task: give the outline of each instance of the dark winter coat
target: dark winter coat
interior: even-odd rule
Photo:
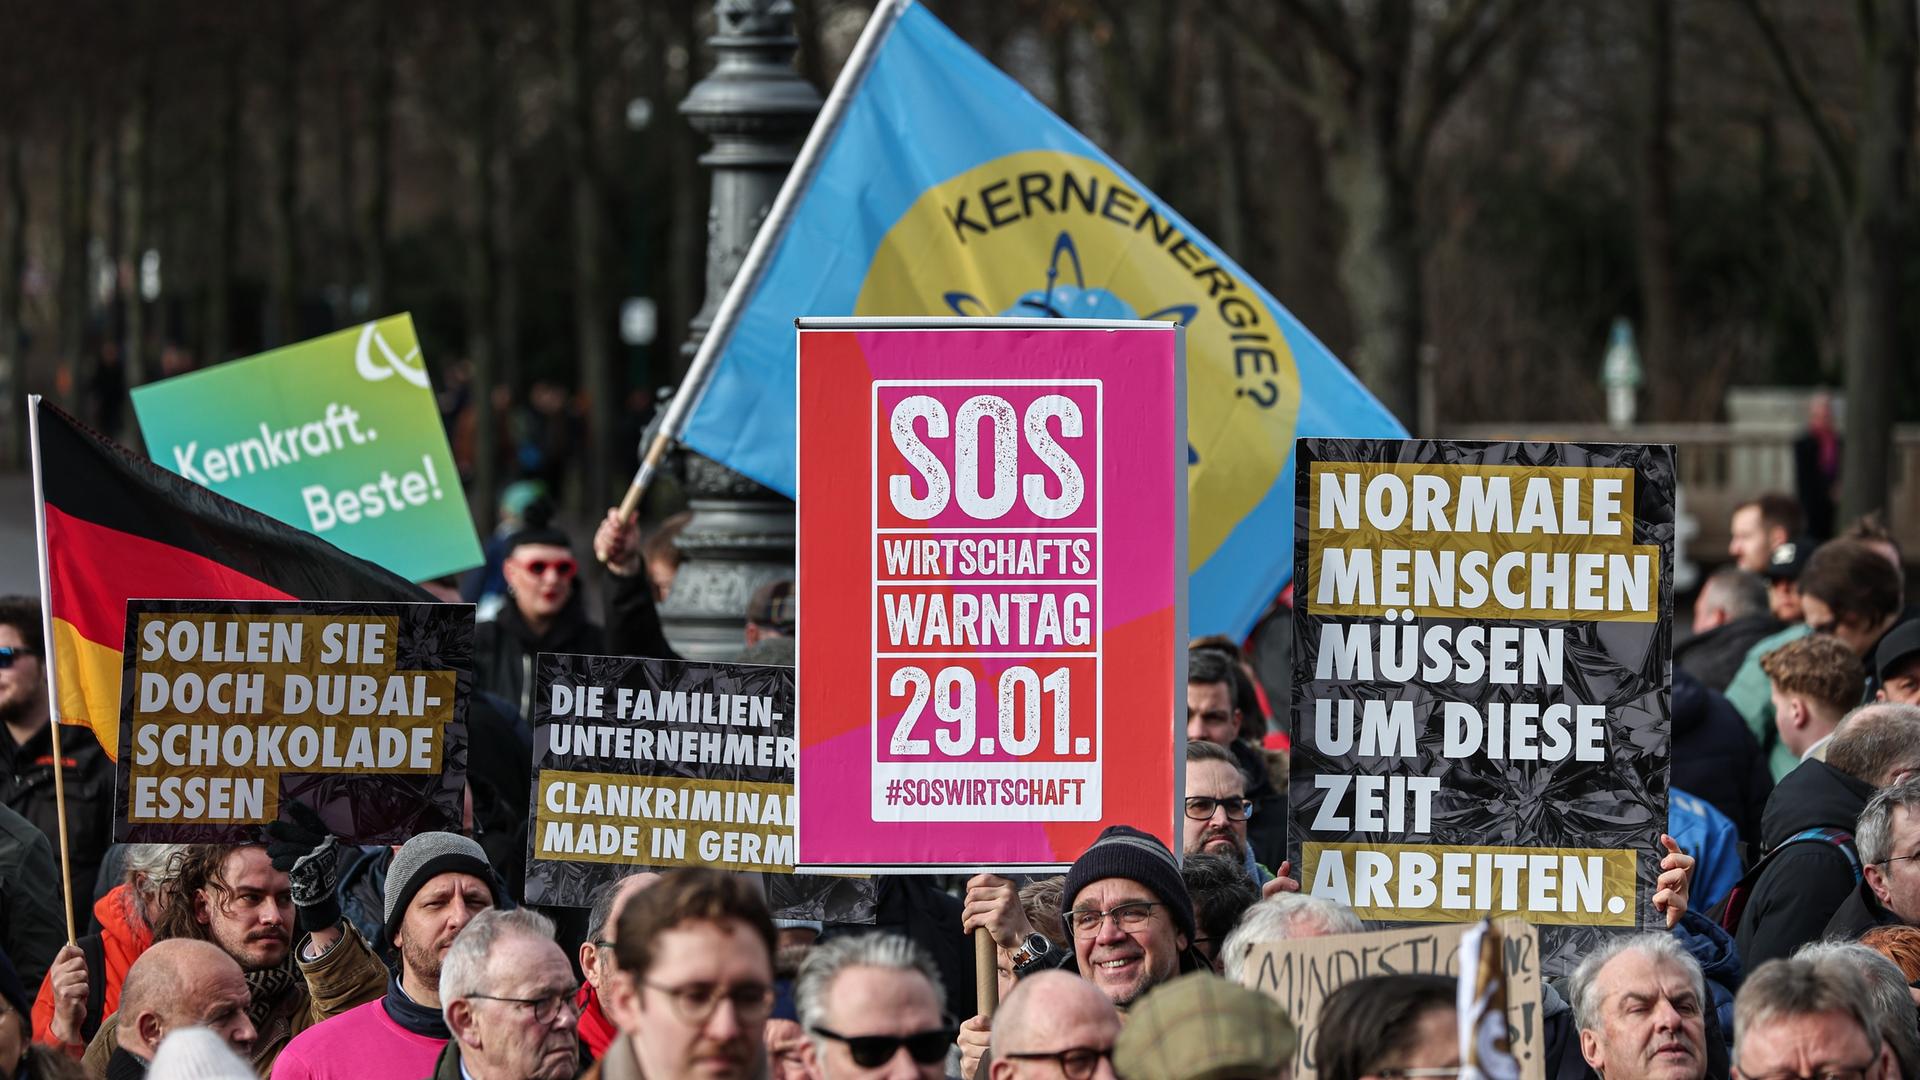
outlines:
[[[63,724],[60,733],[71,871],[75,925],[86,928],[101,862],[112,841],[115,766],[88,728]],[[0,803],[29,821],[46,836],[58,860],[61,842],[49,723],[19,746],[0,728]]]
[[[1784,624],[1767,613],[1758,613],[1738,618],[1675,645],[1673,649],[1673,662],[1676,669],[1684,669],[1712,690],[1723,692],[1743,663],[1749,650],[1760,640],[1782,629]]]
[[[1817,940],[1859,881],[1848,854],[1825,842],[1805,842],[1792,845],[1772,860],[1758,879],[1742,913],[1737,936],[1738,951],[1747,970],[1753,970],[1769,960],[1787,956],[1806,943]],[[1822,761],[1807,760],[1783,778],[1767,804],[1762,831],[1764,847],[1769,851],[1797,833],[1814,828],[1836,828],[1851,833],[1864,806],[1875,790],[1871,784],[1839,771]]]
[[[1905,925],[1901,918],[1881,905],[1867,883],[1862,881],[1840,907],[1828,923],[1822,936],[1829,939],[1855,941],[1876,927]]]
[[[1749,863],[1762,852],[1762,818],[1774,787],[1766,758],[1741,715],[1722,694],[1709,688],[1677,666],[1673,671],[1672,710],[1672,785],[1712,805],[1733,822],[1747,853]]]

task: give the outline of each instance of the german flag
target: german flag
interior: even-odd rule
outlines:
[[[34,397],[29,400],[40,527],[42,577],[57,719],[91,728],[106,752],[117,759],[125,622],[128,599],[183,599],[431,602],[434,597],[396,575],[158,467],[85,427],[65,412]]]

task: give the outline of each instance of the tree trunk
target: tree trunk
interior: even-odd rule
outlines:
[[[143,262],[149,243],[152,190],[153,121],[155,81],[150,60],[143,63],[135,85],[136,100],[125,138],[127,169],[124,216],[127,241],[126,259],[132,278],[125,298],[126,324],[124,363],[126,384],[130,389],[147,381],[147,302],[143,290]]]
[[[224,59],[224,99],[215,137],[209,206],[208,231],[210,238],[206,273],[207,311],[202,364],[218,364],[230,358],[231,346],[233,265],[237,219],[237,190],[241,136],[241,84],[238,52],[230,52]]]
[[[475,55],[475,102],[460,164],[468,186],[470,213],[464,223],[467,272],[467,354],[472,367],[470,384],[473,389],[474,450],[472,490],[476,519],[490,525],[497,500],[493,412],[489,396],[498,378],[494,320],[498,302],[495,253],[492,238],[495,214],[495,152],[496,104],[492,81],[486,75],[496,51],[496,39],[488,19],[483,16],[473,19]]]
[[[19,464],[24,443],[23,410],[12,407],[26,388],[25,369],[21,327],[22,297],[26,263],[27,194],[22,153],[23,136],[16,134],[6,140],[0,152],[0,394],[9,407],[0,408],[0,463],[10,467]]]
[[[70,106],[62,164],[61,213],[61,255],[58,299],[59,321],[59,363],[69,374],[65,395],[69,407],[84,401],[90,365],[84,354],[89,310],[89,247],[90,243],[94,146],[91,110],[82,94]],[[73,409],[84,416],[84,405]]]
[[[269,320],[268,339],[270,344],[287,345],[298,339],[298,254],[297,235],[300,110],[299,88],[300,25],[294,0],[288,0],[285,9],[285,35],[277,82],[278,107],[272,148],[276,189],[269,208],[271,231]]]
[[[1902,297],[1901,238],[1910,216],[1909,168],[1915,118],[1914,84],[1920,41],[1914,5],[1908,0],[1875,0],[1862,8],[1870,11],[1870,25],[1864,25],[1864,103],[1855,145],[1855,197],[1847,223],[1843,259],[1846,418],[1841,510],[1843,521],[1887,508],[1892,415],[1891,379],[1901,355],[1898,322]]]
[[[392,24],[395,14],[383,4],[374,4],[370,14],[374,21],[371,66],[367,83],[367,114],[369,149],[369,185],[367,201],[359,226],[369,314],[376,318],[392,314],[389,279],[389,240],[391,220],[392,160],[392,132],[395,91],[395,55]],[[491,71],[483,69],[478,79],[489,84],[483,96],[491,100]],[[482,203],[477,208],[483,223],[490,204]],[[483,157],[480,168],[484,172],[489,165]]]
[[[582,444],[584,457],[585,505],[592,506],[609,497],[607,443],[622,394],[613,377],[605,304],[604,197],[594,146],[591,0],[559,0],[560,34],[559,62],[563,119],[561,125],[571,183],[573,232],[574,316],[580,361],[580,389],[588,402],[588,424]]]
[[[1638,158],[1638,195],[1636,225],[1642,316],[1641,348],[1653,386],[1668,385],[1677,376],[1679,307],[1674,255],[1674,168],[1671,135],[1673,108],[1673,11],[1670,0],[1643,0],[1649,44],[1648,64]]]
[[[1406,426],[1418,420],[1418,351],[1424,331],[1414,191],[1397,164],[1382,132],[1363,127],[1364,120],[1348,127],[1335,145],[1327,148],[1328,193],[1343,212],[1344,222],[1337,269],[1354,323],[1355,345],[1348,359],[1353,370],[1383,405]]]

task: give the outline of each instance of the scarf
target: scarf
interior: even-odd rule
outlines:
[[[450,1032],[440,1009],[421,1005],[413,1001],[402,988],[397,977],[390,976],[387,992],[382,1001],[383,1008],[390,1019],[407,1031],[425,1037],[445,1040],[450,1038]]]
[[[252,996],[247,1011],[248,1018],[256,1028],[261,1028],[266,1018],[279,1003],[280,999],[300,979],[290,950],[288,957],[279,965],[269,968],[248,970],[243,973]]]
[[[577,1001],[580,1007],[577,1029],[578,1036],[587,1047],[593,1059],[597,1061],[605,1055],[607,1048],[619,1034],[618,1029],[606,1014],[600,1003],[591,983],[582,985]]]

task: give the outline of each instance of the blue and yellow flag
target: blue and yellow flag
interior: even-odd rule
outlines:
[[[716,324],[718,364],[682,438],[688,446],[788,495],[795,490],[795,319],[801,316],[1010,316],[1179,320],[1188,330],[1190,626],[1194,633],[1245,634],[1291,575],[1294,490],[1292,452],[1295,436],[1400,437],[1405,430],[1303,325],[1181,216],[918,5],[882,1],[857,62],[851,62],[821,123],[767,227],[762,258],[743,269],[735,318]]]

